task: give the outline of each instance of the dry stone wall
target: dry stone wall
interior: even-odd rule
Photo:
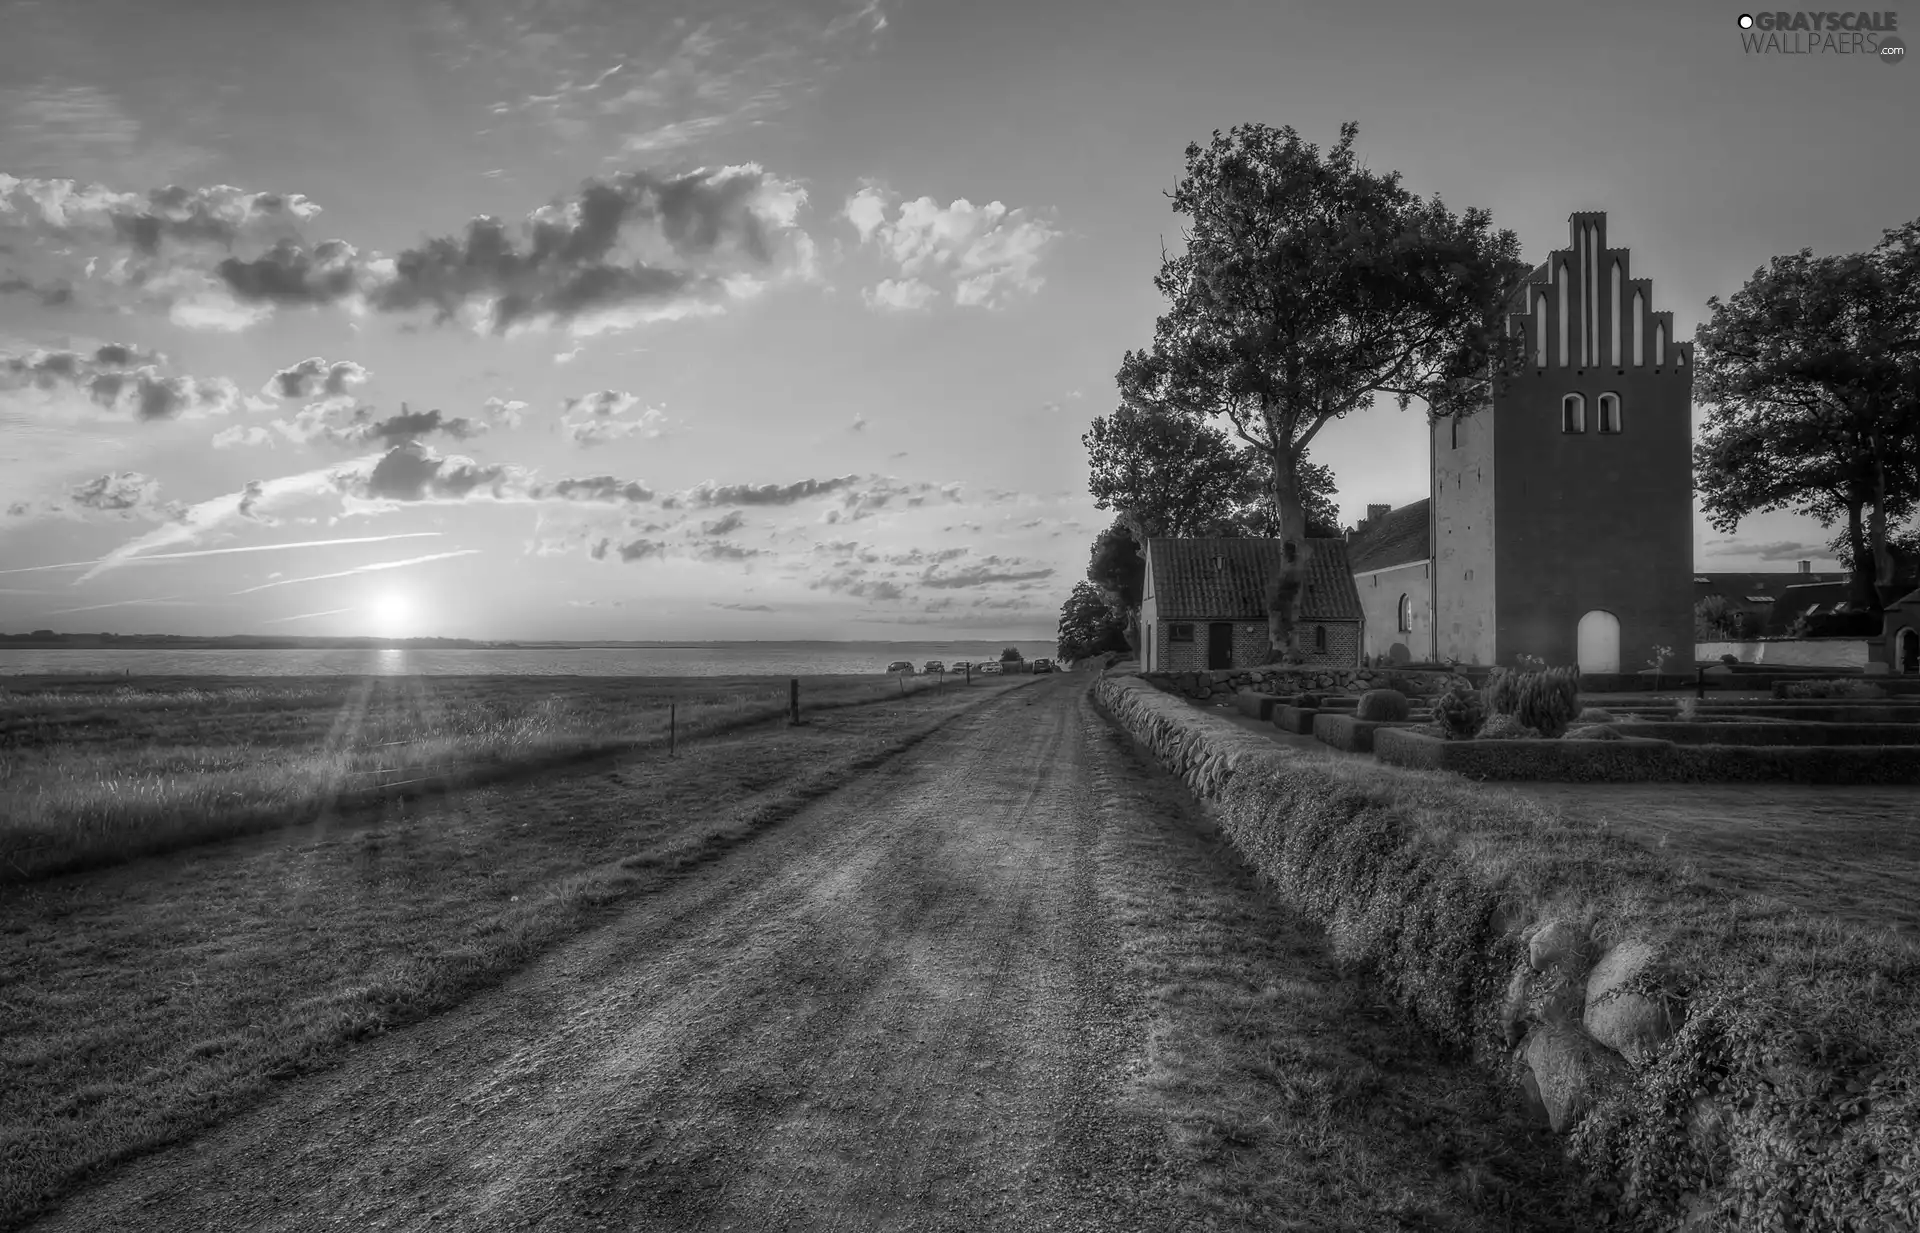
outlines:
[[[1783,1228],[1920,1228],[1920,1135],[1903,1132],[1905,1097],[1883,1073],[1906,1069],[1890,1059],[1868,1080],[1840,1077],[1839,1095],[1797,1104],[1826,1083],[1829,1063],[1804,1049],[1792,1009],[1751,1004],[1726,980],[1704,989],[1697,961],[1669,966],[1659,923],[1629,916],[1596,933],[1578,897],[1514,899],[1512,884],[1477,864],[1471,848],[1425,841],[1386,815],[1394,806],[1356,807],[1333,765],[1316,763],[1133,675],[1108,675],[1094,686],[1102,706],[1220,817],[1224,834],[1300,909],[1327,927],[1334,945],[1358,960],[1427,1027],[1471,1052],[1522,1088],[1533,1107],[1619,1203],[1629,1228],[1744,1228],[1764,1210],[1821,1211],[1823,1217]],[[1418,786],[1419,808],[1467,811],[1492,807],[1467,787],[1435,782]],[[1793,1144],[1791,1170],[1761,1159],[1776,1142]],[[1730,1050],[1734,1023],[1766,1066]],[[1858,1162],[1877,1155],[1888,1167],[1862,1174]],[[1383,776],[1418,774],[1382,767]]]

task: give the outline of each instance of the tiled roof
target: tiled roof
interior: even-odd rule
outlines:
[[[1773,605],[1763,632],[1769,635],[1782,635],[1798,616],[1828,614],[1857,610],[1850,602],[1851,586],[1843,574],[1841,581],[1800,584],[1787,586]]]
[[[1429,521],[1430,499],[1424,499],[1392,511],[1376,525],[1370,526],[1347,543],[1352,572],[1360,573],[1428,560],[1432,556]]]
[[[1156,538],[1148,541],[1155,597],[1163,620],[1253,620],[1266,618],[1265,582],[1282,564],[1282,546],[1279,540],[1256,538]],[[1302,621],[1360,621],[1363,615],[1343,539],[1313,538],[1306,593],[1301,602]]]
[[[1733,609],[1764,613],[1778,602],[1786,588],[1795,586],[1847,582],[1850,576],[1845,573],[1800,573],[1792,571],[1771,571],[1744,573],[1703,573],[1694,575],[1695,600],[1716,594],[1722,596]]]

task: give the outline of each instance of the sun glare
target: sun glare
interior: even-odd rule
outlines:
[[[369,607],[378,635],[394,636],[404,633],[412,615],[412,606],[406,596],[398,593],[387,593],[376,598]]]

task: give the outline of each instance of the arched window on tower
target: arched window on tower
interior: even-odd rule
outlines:
[[[1412,606],[1410,596],[1402,593],[1398,601],[1398,632],[1411,632],[1412,626]]]
[[[1562,408],[1562,431],[1566,433],[1583,433],[1585,429],[1585,404],[1584,395],[1577,393],[1569,393],[1563,397]]]
[[[1621,417],[1620,396],[1612,391],[1599,395],[1597,407],[1598,427],[1599,433],[1616,434],[1621,432]]]

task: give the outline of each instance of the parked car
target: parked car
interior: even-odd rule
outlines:
[[[966,673],[975,666],[969,661],[957,661],[953,666],[951,671],[957,673]]]
[[[895,661],[887,667],[887,673],[900,673],[911,675],[915,673],[913,665],[907,661]]]
[[[925,674],[932,675],[944,674],[946,670],[944,665],[941,661],[935,660],[929,660],[925,665],[923,670]]]
[[[984,674],[1000,674],[1004,671],[1002,664],[997,662],[988,662],[979,666],[978,670]]]
[[[1031,671],[1035,674],[1052,673],[1055,667],[1051,660],[1044,658],[1038,658],[1032,661]]]

